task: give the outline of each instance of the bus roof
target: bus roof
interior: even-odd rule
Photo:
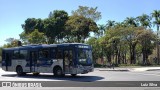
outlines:
[[[5,48],[2,50],[12,50],[25,49],[39,48],[55,47],[59,47],[68,46],[83,45],[87,45],[88,47],[88,44],[80,43],[64,43],[60,44],[40,44],[26,45],[18,47],[9,48]]]

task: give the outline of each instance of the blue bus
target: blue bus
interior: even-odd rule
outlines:
[[[92,49],[90,45],[79,43],[67,43],[63,44],[50,44],[44,45],[46,44],[38,45],[30,45],[17,47],[11,48],[4,48],[2,51],[2,69],[6,71],[13,71],[17,72],[17,75],[24,75],[27,73],[32,73],[36,75],[37,75],[40,73],[52,73],[56,76],[63,76],[66,74],[72,74],[70,75],[75,76],[78,74],[84,74],[90,72],[92,72],[94,68],[93,66],[92,55]]]

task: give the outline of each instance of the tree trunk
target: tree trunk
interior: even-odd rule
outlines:
[[[111,55],[108,54],[107,57],[109,63],[111,63]]]
[[[142,48],[143,60],[143,65],[145,65],[145,56],[146,58],[145,54],[145,50]]]
[[[136,63],[136,59],[135,54],[136,53],[135,50],[136,44],[133,44],[131,48],[131,64],[135,64]]]
[[[130,64],[132,64],[132,50],[131,45],[129,46],[130,50]]]
[[[127,52],[125,52],[124,55],[125,64],[127,64]]]
[[[121,60],[120,56],[121,58],[120,51],[119,49],[118,54],[118,64],[121,64],[120,60],[121,62]]]
[[[126,54],[122,53],[122,64],[125,64],[125,55]]]
[[[118,50],[116,48],[116,55],[115,64],[118,64]]]
[[[159,43],[157,38],[157,62],[158,66],[160,62],[159,59],[160,59],[159,52]],[[159,26],[157,24],[157,35],[159,38]]]

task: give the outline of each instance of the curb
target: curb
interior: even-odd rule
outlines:
[[[98,70],[101,71],[129,71],[131,70],[123,69],[115,69],[111,70]]]
[[[160,69],[148,69],[150,70],[145,70],[148,71],[160,71]]]

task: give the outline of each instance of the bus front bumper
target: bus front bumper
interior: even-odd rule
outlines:
[[[91,72],[95,71],[94,70],[94,67],[92,66],[78,66],[77,71],[77,73],[84,74]]]

